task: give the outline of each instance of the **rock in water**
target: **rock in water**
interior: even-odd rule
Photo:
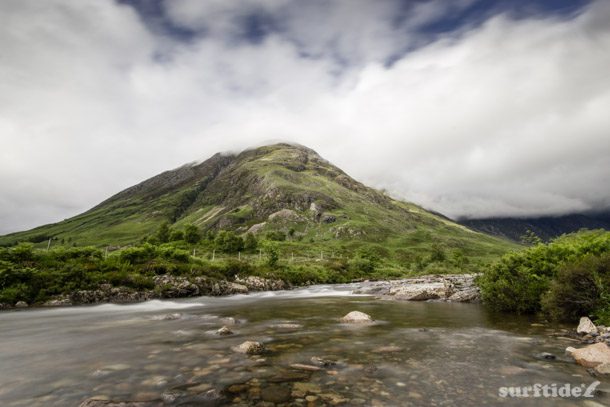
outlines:
[[[23,301],[18,301],[15,305],[16,308],[26,308],[28,307],[28,303]]]
[[[452,293],[450,286],[442,282],[430,282],[432,283],[415,284],[396,287],[390,289],[389,295],[393,295],[397,300],[422,301],[434,299],[443,299],[449,297]]]
[[[274,403],[282,403],[288,401],[290,398],[291,392],[289,388],[284,386],[272,384],[262,389],[261,394],[262,399],[267,402]]]
[[[347,323],[368,323],[373,322],[373,319],[368,315],[359,311],[352,311],[347,314],[342,318],[341,319],[342,322]]]
[[[232,335],[233,333],[233,331],[226,326],[224,326],[222,327],[216,331],[216,334],[223,336]]]
[[[596,334],[598,333],[598,329],[588,317],[581,317],[579,324],[577,328],[577,333],[583,335],[590,334]]]
[[[253,341],[246,341],[239,345],[232,348],[235,352],[247,354],[251,355],[255,355],[262,354],[265,350],[264,345],[259,342]]]
[[[603,363],[595,367],[595,372],[606,375],[610,374],[610,363]]]
[[[575,359],[576,363],[588,368],[592,368],[605,363],[610,363],[610,348],[604,343],[598,343],[591,345],[578,349],[571,347],[566,348],[566,352]]]
[[[159,401],[118,401],[106,400],[98,398],[89,398],[81,403],[79,407],[163,407],[163,402]]]

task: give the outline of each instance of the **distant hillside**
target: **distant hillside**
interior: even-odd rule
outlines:
[[[529,230],[533,231],[541,238],[546,241],[563,234],[574,232],[583,229],[601,229],[610,230],[610,210],[605,212],[593,214],[572,214],[563,216],[553,217],[511,218],[499,218],[473,219],[461,220],[459,223],[470,228],[493,235],[510,239],[514,241],[519,241],[522,236]]]
[[[381,192],[365,186],[306,147],[283,144],[278,144],[244,151],[235,155],[217,154],[203,162],[189,164],[161,174],[117,194],[87,212],[58,223],[0,237],[0,244],[9,245],[21,241],[42,242],[52,237],[54,244],[76,245],[117,246],[138,243],[150,236],[166,221],[176,230],[193,223],[202,231],[230,230],[240,234],[252,233],[260,238],[277,241],[297,252],[329,250],[336,252],[349,252],[365,244],[374,244],[380,255],[409,263],[438,249],[469,257],[485,258],[503,253],[515,246],[507,241],[473,231],[448,219],[425,210],[415,204],[394,200]]]

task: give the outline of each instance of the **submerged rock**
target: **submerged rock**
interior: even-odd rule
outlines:
[[[85,400],[79,404],[79,407],[159,407],[163,406],[163,401],[117,401],[109,400],[102,398],[97,398],[93,397]]]
[[[321,368],[317,366],[310,365],[297,363],[293,363],[295,364],[291,364],[290,367],[297,370],[312,371],[317,371],[321,370]]]
[[[588,317],[581,317],[580,320],[579,324],[577,328],[577,333],[583,335],[597,335],[598,333],[598,329]]]
[[[241,344],[232,348],[235,352],[247,354],[251,355],[255,355],[264,353],[266,349],[262,343],[254,341],[246,341]]]
[[[341,318],[341,322],[348,323],[369,323],[373,322],[373,319],[368,315],[362,312],[358,311],[352,311],[347,314],[343,317]]]
[[[588,368],[592,368],[605,363],[610,363],[610,348],[604,343],[598,343],[578,349],[571,347],[566,348],[566,352],[575,359],[576,363]]]
[[[550,353],[546,352],[542,352],[538,354],[535,356],[539,359],[550,360],[555,360],[556,358],[556,356]]]
[[[327,367],[336,365],[337,362],[333,360],[321,358],[322,357],[312,356],[310,360],[313,364],[318,366]]]
[[[152,318],[154,319],[161,320],[168,320],[166,321],[173,320],[177,320],[182,318],[182,314],[180,313],[170,313],[168,314],[163,315],[156,317]]]
[[[263,400],[268,402],[275,403],[281,403],[285,402],[289,400],[291,395],[291,391],[289,387],[273,384],[261,389],[261,396]]]

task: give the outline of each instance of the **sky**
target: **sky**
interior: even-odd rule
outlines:
[[[206,0],[2,0],[0,6],[0,234],[21,230],[75,216],[114,194],[163,171],[225,151],[237,151],[281,140],[306,145],[362,182],[451,217],[539,216],[607,209],[610,202],[610,1],[546,0],[499,1],[481,0]]]

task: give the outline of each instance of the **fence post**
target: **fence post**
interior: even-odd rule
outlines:
[[[46,250],[48,251],[50,247],[51,243],[51,239],[53,238],[49,238],[48,243],[47,249]]]

